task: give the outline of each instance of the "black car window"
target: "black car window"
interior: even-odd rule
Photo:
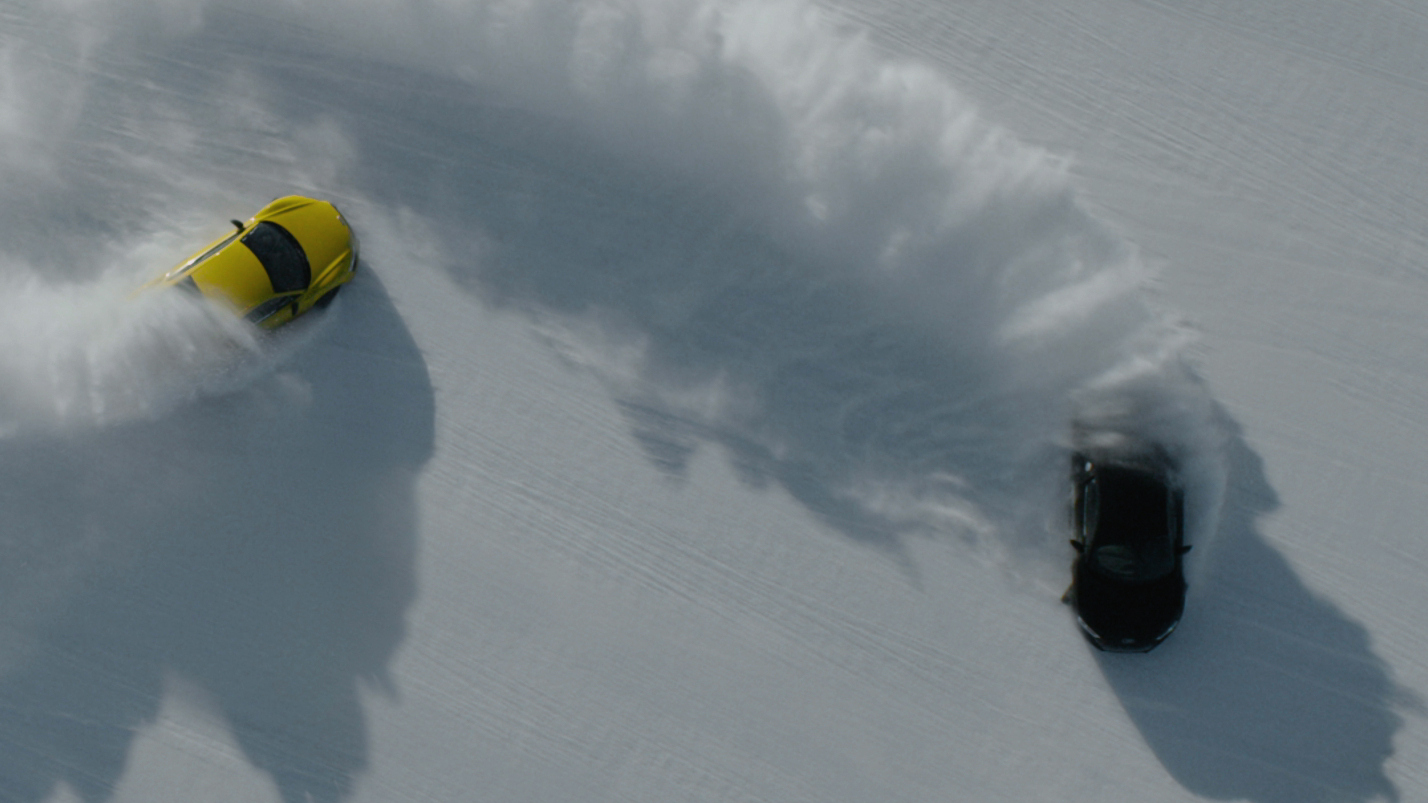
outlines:
[[[1095,551],[1094,555],[1098,568],[1115,576],[1132,579],[1140,574],[1137,558],[1134,552],[1126,546],[1118,544],[1113,544],[1101,548]]]
[[[295,238],[283,227],[270,221],[264,221],[257,224],[243,236],[241,242],[251,250],[268,274],[275,293],[285,293],[306,290],[311,282],[311,269],[306,255]]]
[[[1161,578],[1170,573],[1174,569],[1173,553],[1143,544],[1139,549],[1123,544],[1111,544],[1096,549],[1093,554],[1095,567],[1103,574],[1130,582],[1147,582]]]
[[[1171,531],[1170,489],[1153,477],[1139,472],[1107,472],[1087,487],[1095,486],[1095,493],[1088,493],[1088,503],[1093,496],[1097,506],[1093,534],[1092,564],[1105,575],[1130,581],[1144,582],[1160,578],[1171,572],[1175,567],[1174,537]]]
[[[278,312],[286,306],[296,301],[296,295],[288,294],[273,297],[261,303],[247,313],[245,317],[248,321],[257,324],[262,322]]]
[[[1083,520],[1082,524],[1083,530],[1088,536],[1095,533],[1098,521],[1099,500],[1098,484],[1094,476],[1086,485],[1083,492],[1082,509]]]

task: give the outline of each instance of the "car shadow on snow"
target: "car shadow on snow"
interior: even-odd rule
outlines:
[[[201,399],[160,420],[64,434],[0,440],[0,505],[5,510],[3,540],[7,555],[0,600],[0,798],[9,801],[45,801],[63,783],[85,801],[105,800],[115,789],[139,729],[156,718],[169,676],[200,688],[249,761],[271,777],[285,802],[335,801],[347,794],[368,756],[359,685],[392,692],[386,668],[403,636],[405,613],[415,594],[413,478],[433,449],[433,396],[424,362],[376,276],[364,271],[333,308],[338,318],[276,371],[229,395]]]
[[[1099,664],[1128,713],[1168,771],[1190,792],[1206,798],[1274,803],[1320,803],[1400,798],[1384,767],[1393,750],[1393,737],[1404,724],[1399,710],[1423,710],[1420,701],[1393,681],[1388,665],[1371,648],[1368,631],[1327,600],[1313,593],[1257,528],[1257,521],[1280,504],[1263,471],[1261,459],[1247,445],[1223,411],[1220,417],[1233,436],[1227,444],[1227,487],[1218,535],[1186,561],[1207,561],[1195,574],[1184,619],[1176,634],[1148,655],[1095,654]]]

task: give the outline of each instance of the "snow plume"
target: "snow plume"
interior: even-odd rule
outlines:
[[[99,426],[162,416],[195,397],[235,389],[285,358],[296,345],[263,338],[228,312],[177,292],[139,293],[138,288],[229,229],[226,219],[247,217],[269,199],[328,170],[343,158],[340,145],[316,118],[290,128],[263,112],[261,90],[242,69],[208,76],[177,70],[188,80],[215,80],[202,100],[154,81],[173,67],[145,56],[202,31],[201,4],[136,2],[107,4],[75,2],[12,9],[12,25],[0,38],[0,262],[0,435]],[[330,154],[293,167],[302,154],[315,148]],[[275,171],[286,173],[283,185],[273,181]]]
[[[262,361],[255,331],[229,313],[175,290],[128,297],[129,284],[111,280],[76,286],[47,284],[32,276],[28,278],[5,277],[3,294],[12,312],[0,321],[0,437],[25,431],[105,425],[158,416],[202,393],[221,392]]]
[[[403,7],[379,4],[337,17],[312,3],[300,7],[315,30],[343,30],[362,50],[416,76],[446,111],[424,128],[429,139],[398,151],[375,138],[360,141],[371,195],[427,213],[467,257],[452,261],[452,272],[492,302],[529,310],[564,357],[601,375],[657,466],[678,475],[700,443],[718,443],[751,483],[779,485],[839,530],[874,543],[895,547],[906,533],[953,533],[999,548],[1044,553],[1063,517],[1061,491],[1073,421],[1166,445],[1192,472],[1197,519],[1213,532],[1219,440],[1213,401],[1183,361],[1186,328],[1147,299],[1148,271],[1131,243],[1085,209],[1068,177],[1067,164],[989,124],[943,77],[920,65],[890,61],[804,2],[562,2],[529,2]],[[413,107],[375,92],[362,97],[370,115],[409,119]],[[381,170],[399,162],[408,177],[395,183]],[[425,164],[410,151],[441,155]]]
[[[1183,365],[1184,328],[1146,300],[1148,273],[1133,245],[1087,211],[1070,183],[1065,161],[1016,142],[928,67],[889,60],[806,2],[512,0],[484,3],[194,3],[135,3],[69,5],[74,41],[87,43],[90,60],[133,51],[142,81],[122,86],[120,115],[140,136],[190,143],[182,166],[132,174],[153,197],[198,195],[200,187],[231,178],[245,187],[292,185],[293,170],[306,171],[300,188],[411,211],[428,221],[455,277],[493,303],[529,311],[564,354],[601,376],[658,466],[677,475],[700,442],[721,444],[750,482],[779,485],[843,532],[891,547],[907,534],[955,532],[987,544],[1039,550],[1062,515],[1060,484],[1073,421],[1134,401],[1136,422],[1165,421],[1157,410],[1179,410],[1176,426],[1141,433],[1146,440],[1172,436],[1188,464],[1218,461],[1212,400]],[[170,98],[225,97],[214,109],[169,107]],[[111,150],[132,164],[143,163],[141,147],[114,139]],[[421,141],[394,141],[386,131],[415,131]],[[176,21],[167,27],[142,23],[155,15]]]

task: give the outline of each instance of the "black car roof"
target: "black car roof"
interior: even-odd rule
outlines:
[[[1096,479],[1100,497],[1097,533],[1098,539],[1114,542],[1145,535],[1147,523],[1154,523],[1156,535],[1168,530],[1169,512],[1168,486],[1158,475],[1137,468],[1117,467],[1106,467],[1098,470]]]

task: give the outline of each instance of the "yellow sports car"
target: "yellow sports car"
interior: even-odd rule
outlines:
[[[212,243],[147,286],[177,286],[227,304],[252,323],[267,329],[277,328],[315,307],[326,308],[343,284],[351,280],[358,264],[358,239],[337,209],[329,202],[298,196],[276,199],[246,221],[232,221],[237,231]]]

